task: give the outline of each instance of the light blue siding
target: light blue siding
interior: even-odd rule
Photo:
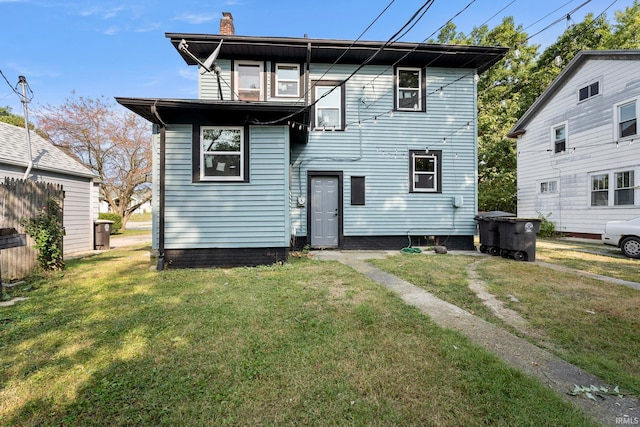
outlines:
[[[307,171],[342,171],[344,179],[344,236],[425,235],[474,235],[476,228],[474,217],[477,206],[477,162],[474,70],[427,69],[427,112],[393,112],[393,68],[369,65],[345,84],[347,131],[310,131],[308,144],[292,147],[292,216],[295,233],[299,236],[306,235],[306,207],[298,207],[295,201],[298,195],[306,196]],[[442,150],[442,194],[409,193],[409,150],[425,150],[428,146],[429,150]],[[366,204],[362,206],[350,206],[350,176],[366,176]],[[340,80],[349,76],[354,68],[349,66],[334,66],[325,79]],[[318,78],[326,71],[325,67],[313,66],[311,80]],[[459,208],[452,207],[454,196],[463,196],[464,204]],[[439,88],[443,87],[442,98]]]
[[[289,247],[290,225],[288,197],[289,181],[289,135],[287,126],[249,127],[250,183],[218,183],[210,182],[192,183],[192,133],[190,125],[169,125],[166,136],[165,211],[165,249],[172,249],[266,247]]]

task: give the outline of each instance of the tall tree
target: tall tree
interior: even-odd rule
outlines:
[[[147,122],[132,113],[126,113],[115,109],[113,104],[103,97],[95,99],[78,97],[74,94],[62,105],[57,107],[47,106],[37,113],[39,127],[47,136],[51,142],[72,152],[88,167],[100,177],[101,198],[109,204],[111,210],[122,217],[123,230],[133,212],[151,199],[151,189],[149,177],[151,172],[150,128]]]
[[[640,48],[640,4],[638,0],[634,0],[633,4],[622,11],[616,11],[615,16],[615,21],[612,32],[606,41],[606,49],[635,49]]]
[[[7,106],[8,107],[0,107],[0,122],[8,123],[17,126],[25,128],[24,127],[25,122],[23,117],[12,113],[12,108]]]

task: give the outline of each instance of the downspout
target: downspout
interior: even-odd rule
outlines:
[[[160,144],[159,157],[160,155],[158,194],[159,198],[158,203],[158,252],[157,271],[161,271],[164,269],[165,257],[165,183],[166,161],[166,125],[161,118],[157,109],[157,99],[151,107],[153,113],[159,121],[160,129]]]
[[[22,96],[21,100],[23,104],[26,137],[28,162],[26,171],[23,177],[23,181],[27,179],[32,169],[33,165],[33,159],[32,155],[30,135],[29,128],[28,113],[26,93],[26,78],[23,76],[19,76],[19,83],[22,87]]]

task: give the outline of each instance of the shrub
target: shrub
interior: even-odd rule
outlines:
[[[116,234],[119,232],[122,227],[122,220],[121,216],[115,213],[100,213],[98,218],[104,220],[114,221],[113,222],[110,233],[111,235]]]
[[[539,212],[538,213],[538,217],[541,221],[540,232],[539,230],[538,236],[543,237],[552,237],[556,236],[555,224],[548,219],[552,214],[550,211],[546,216]]]
[[[33,218],[25,218],[21,219],[20,224],[25,228],[25,232],[35,240],[35,247],[38,252],[38,260],[41,266],[45,270],[60,270],[64,269],[63,250],[62,246],[63,242],[64,230],[62,224],[62,210],[56,199],[50,197],[47,200],[47,205],[42,207],[41,211]]]

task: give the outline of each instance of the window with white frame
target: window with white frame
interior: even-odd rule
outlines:
[[[239,98],[239,100],[248,101],[259,101],[264,100],[262,84],[263,78],[263,64],[259,62],[237,62],[235,65],[235,92]]]
[[[566,125],[564,124],[553,128],[554,152],[555,153],[560,153],[566,151]]]
[[[344,97],[343,88],[339,82],[327,82],[319,81],[315,83],[314,92],[314,101],[315,105],[314,112],[314,129],[333,130],[343,129],[344,125]]]
[[[614,175],[615,180],[614,197],[614,206],[623,205],[634,205],[634,193],[635,189],[634,170],[617,172]]]
[[[410,150],[410,192],[418,192],[437,193],[441,192],[441,160],[442,152],[438,150],[437,151],[417,150]]]
[[[591,206],[608,206],[609,179],[609,174],[598,174],[591,176]]]
[[[201,126],[200,131],[201,154],[200,159],[200,179],[204,181],[244,181],[247,173],[245,166],[246,146],[244,136],[244,128],[239,127]]]
[[[540,194],[544,194],[557,193],[558,191],[558,184],[557,180],[549,180],[551,181],[546,181],[540,182],[540,185],[539,190]]]
[[[415,111],[422,111],[424,110],[422,98],[423,86],[422,88],[423,82],[422,69],[418,68],[406,68],[398,67],[396,70],[396,110]]]
[[[637,106],[636,108],[637,101],[635,100],[617,106],[617,113],[618,139],[623,138],[637,136]]]
[[[274,73],[275,77],[275,97],[300,97],[300,64],[276,64]]]
[[[579,101],[582,101],[597,95],[600,93],[600,82],[596,81],[579,89]]]

